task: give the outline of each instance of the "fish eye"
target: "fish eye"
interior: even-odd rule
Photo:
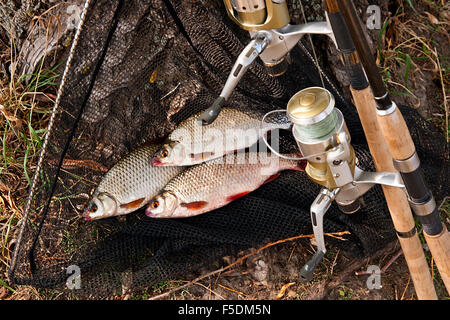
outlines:
[[[159,202],[157,201],[153,201],[151,205],[151,208],[154,209],[158,208],[159,206]]]
[[[165,158],[169,155],[169,151],[166,149],[164,149],[161,153],[161,157],[164,158]]]
[[[89,212],[94,213],[98,210],[98,206],[95,204],[93,204],[90,209]]]

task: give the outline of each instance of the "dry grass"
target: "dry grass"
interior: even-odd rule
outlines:
[[[418,0],[415,9],[406,1],[397,1],[398,5],[395,13],[385,21],[378,40],[378,63],[382,70],[385,81],[395,98],[415,108],[419,108],[428,119],[441,129],[449,142],[449,105],[450,67],[449,58],[450,52],[449,48],[450,36],[448,32],[450,24],[450,4],[446,4],[442,1]]]
[[[0,47],[0,53],[2,65],[5,71],[0,76],[0,295],[6,296],[9,291],[22,296],[13,285],[9,284],[7,277],[7,270],[11,260],[12,250],[15,241],[13,236],[18,223],[22,218],[25,201],[40,151],[54,100],[59,76],[55,72],[56,66],[49,69],[43,68],[45,57],[41,62],[34,74],[18,74],[17,65],[23,55],[17,51],[14,41],[12,39],[9,44]],[[25,296],[36,296],[37,290],[26,290]],[[41,15],[37,20],[41,25],[46,22]],[[51,25],[48,20],[46,25]]]

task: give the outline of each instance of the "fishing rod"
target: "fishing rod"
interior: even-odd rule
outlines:
[[[350,142],[351,138],[346,126],[342,113],[336,108],[333,95],[324,88],[316,87],[303,89],[290,99],[286,112],[293,125],[293,134],[299,148],[307,162],[305,171],[311,179],[323,187],[319,194],[310,207],[310,211],[313,229],[317,244],[317,251],[300,271],[300,278],[304,280],[311,279],[315,266],[320,262],[326,251],[323,232],[323,218],[334,200],[343,213],[354,214],[361,208],[361,197],[375,184],[382,185],[390,213],[419,299],[437,299],[432,280],[421,244],[415,229],[414,221],[406,195],[402,190],[404,185],[400,175],[394,168],[391,155],[384,139],[380,132],[375,114],[376,106],[370,90],[369,84],[350,35],[336,1],[327,1],[328,10],[325,22],[311,22],[298,25],[291,25],[286,0],[223,0],[229,17],[243,29],[249,31],[251,40],[238,57],[218,98],[199,118],[199,125],[206,126],[213,122],[250,65],[259,57],[272,75],[277,76],[283,74],[288,67],[289,53],[305,34],[321,34],[330,37],[340,52],[351,81],[351,90],[369,145],[378,172],[365,172],[356,166],[356,157]]]
[[[376,61],[372,55],[354,5],[351,0],[340,0],[339,6],[355,45],[370,84],[376,105],[376,116],[383,136],[393,157],[393,164],[400,173],[404,182],[409,202],[418,220],[422,225],[425,238],[447,290],[450,294],[450,235],[445,225],[440,219],[437,205],[431,191],[425,181],[420,165],[420,160],[416,152],[414,144],[407,126],[401,113],[395,103],[390,97],[381,77]],[[416,231],[411,229],[411,233]]]
[[[340,9],[339,5],[343,1],[331,0],[326,0],[327,10],[331,26],[336,36],[338,47],[350,79],[350,90],[361,121],[370,151],[374,160],[377,171],[396,172],[387,141],[382,133],[381,125],[377,120],[377,104],[366,76],[367,70],[363,68],[359,55]],[[406,195],[402,189],[383,186],[383,190],[395,229],[419,299],[437,299],[433,283],[420,240],[417,233],[414,219]],[[405,125],[406,133],[409,133]]]

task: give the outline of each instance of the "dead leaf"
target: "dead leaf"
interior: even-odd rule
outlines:
[[[441,23],[435,16],[430,13],[425,11],[424,13],[427,15],[429,21],[433,24],[441,24]]]
[[[440,14],[440,18],[445,21],[450,21],[450,10],[443,10],[445,11],[441,11]]]
[[[0,180],[0,190],[1,192],[5,192],[9,191],[9,187],[6,185]]]
[[[0,104],[0,112],[3,114],[6,119],[12,122],[16,122],[20,120],[19,119],[9,114],[4,106]]]
[[[290,282],[292,283],[288,283],[284,285],[283,286],[279,292],[276,297],[276,299],[280,299],[284,296],[287,289],[291,286],[295,284],[295,282]]]
[[[296,292],[293,290],[289,290],[287,294],[286,293],[287,298],[294,298],[298,296],[297,292]]]
[[[5,287],[1,287],[0,290],[0,299],[2,299],[6,296],[7,292],[7,291]]]

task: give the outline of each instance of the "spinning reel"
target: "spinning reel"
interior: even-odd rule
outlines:
[[[306,172],[310,179],[323,187],[319,194],[313,202],[310,208],[311,220],[318,249],[315,254],[300,271],[301,279],[307,281],[311,279],[313,270],[323,257],[326,251],[323,230],[323,218],[334,200],[342,212],[346,214],[352,214],[358,211],[362,205],[362,196],[376,184],[379,184],[402,188],[404,187],[400,174],[396,172],[366,172],[357,167],[357,160],[351,143],[351,138],[341,111],[335,107],[335,100],[333,96],[328,90],[318,87],[310,87],[300,91],[293,96],[288,103],[287,114],[293,124],[292,133],[302,154],[307,160]]]
[[[289,25],[290,18],[285,0],[224,0],[229,17],[242,28],[249,31],[251,40],[238,57],[219,96],[209,108],[203,113],[199,119],[200,125],[207,125],[213,122],[217,117],[223,105],[229,98],[244,74],[255,60],[260,57],[269,72],[272,76],[280,76],[286,72],[290,61],[289,53],[304,35],[309,34],[321,34],[329,36],[335,42],[333,33],[328,21],[326,22],[314,22],[297,25]]]

